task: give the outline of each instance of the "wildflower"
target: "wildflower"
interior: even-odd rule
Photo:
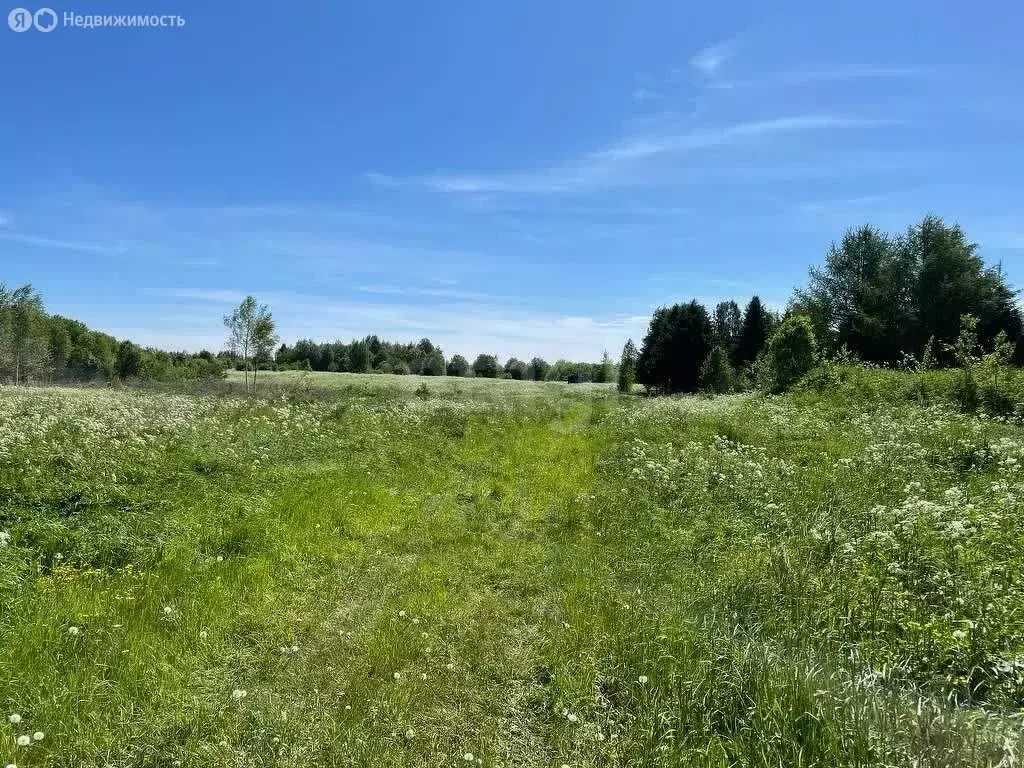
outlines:
[[[568,720],[568,721],[575,724],[579,722],[579,717],[574,713],[570,713],[566,716]]]
[[[962,640],[966,637],[966,633],[962,630],[959,629],[952,632],[952,637],[957,640]]]
[[[648,678],[646,675],[642,675],[638,677],[638,682],[642,685],[644,685],[648,683]]]
[[[223,555],[218,555],[216,556],[216,560],[219,564],[220,563],[224,561],[224,559]]]
[[[472,762],[474,760],[474,756],[472,753],[468,752],[466,753],[465,753],[463,757],[464,761],[468,762]]]
[[[5,768],[17,768],[16,764],[12,763],[8,763]]]
[[[296,645],[291,645],[289,650],[293,653],[297,653],[299,651],[299,647]]]
[[[393,673],[393,679],[396,681],[400,680],[401,676],[401,673],[397,671]]]
[[[410,728],[406,730],[405,734],[405,738],[409,740],[413,739],[415,735],[414,729]]]
[[[231,695],[234,700],[239,700],[247,696],[247,691],[243,689],[234,689]]]
[[[418,624],[420,623],[420,619],[418,617],[414,617],[412,620],[413,625],[414,624]]]
[[[206,639],[208,635],[207,631],[202,629],[199,633],[199,638],[202,639]]]
[[[28,746],[31,742],[31,738],[28,734],[24,734],[18,736],[16,740],[17,746]]]
[[[425,681],[427,679],[427,675],[426,673],[421,673],[420,678],[420,679]]]
[[[39,741],[43,740],[45,736],[44,732],[40,731],[33,732],[32,739],[35,741]]]
[[[404,618],[406,616],[406,612],[405,610],[401,610],[397,613],[400,618]]]
[[[0,531],[0,548],[7,546],[12,538],[10,533],[7,531]]]
[[[76,636],[80,634],[80,628],[76,626],[70,626],[68,629],[68,633],[72,636]]]
[[[345,708],[346,711],[350,711],[352,709],[351,705],[346,705]]]
[[[16,713],[11,713],[8,717],[9,722],[13,724],[17,724],[21,722],[22,718],[20,714]]]

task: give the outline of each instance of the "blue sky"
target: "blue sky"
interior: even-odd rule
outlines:
[[[0,281],[33,282],[51,309],[122,337],[171,348],[221,348],[221,316],[247,292],[271,304],[283,338],[346,339],[372,332],[394,339],[432,338],[450,352],[596,359],[605,347],[616,355],[627,336],[641,339],[652,308],[679,300],[761,297],[780,307],[845,227],[869,222],[896,232],[929,211],[962,223],[990,263],[1001,260],[1012,281],[1024,280],[1024,141],[1024,104],[1019,97],[1024,54],[1019,42],[1024,6],[1006,2],[971,10],[959,3],[765,3],[597,2],[593,0],[300,3],[82,0],[74,6],[52,6],[59,14],[177,13],[187,21],[182,28],[58,28],[49,34],[0,29],[0,69],[8,74],[0,125]]]

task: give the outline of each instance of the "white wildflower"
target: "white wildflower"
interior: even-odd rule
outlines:
[[[41,731],[37,731],[33,733],[32,737],[34,741],[39,741],[43,740],[45,736],[44,732]]]
[[[17,737],[16,742],[18,746],[28,746],[31,742],[31,738],[28,734],[24,734]]]
[[[642,675],[638,677],[638,682],[642,685],[644,685],[648,683],[648,678],[646,675]]]
[[[76,626],[70,626],[68,629],[68,633],[72,636],[76,636],[80,634],[80,628]]]
[[[20,714],[16,713],[11,713],[8,717],[9,722],[13,724],[17,724],[21,722],[22,718]]]
[[[234,700],[239,700],[247,696],[247,691],[243,689],[234,689],[231,695]]]

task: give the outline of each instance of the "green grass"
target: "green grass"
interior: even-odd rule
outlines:
[[[469,395],[491,397],[506,393],[529,393],[534,396],[546,393],[551,394],[566,387],[591,392],[611,392],[615,384],[596,384],[592,383],[568,385],[564,382],[543,382],[496,379],[384,374],[360,374],[340,372],[292,371],[260,371],[257,376],[257,388],[276,393],[291,393],[297,391],[391,391],[404,394],[422,387],[430,392],[448,395]],[[231,391],[244,391],[245,373],[231,369],[226,375]]]
[[[1024,698],[1024,531],[1021,428],[928,406],[831,396],[630,399],[604,388],[523,382],[285,373],[267,377],[267,399],[108,390],[0,388],[0,530],[9,534],[0,545],[0,714],[20,713],[17,725],[0,721],[0,761],[25,766],[464,766],[1007,766],[1019,759]],[[21,748],[15,738],[38,730],[46,737]]]

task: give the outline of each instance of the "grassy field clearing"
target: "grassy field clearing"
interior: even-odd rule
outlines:
[[[1021,428],[932,408],[814,397],[618,398],[605,387],[314,373],[315,385],[287,387],[298,373],[271,378],[288,395],[259,400],[118,390],[0,388],[0,709],[0,762],[29,766],[811,766],[1010,766],[1020,760],[1024,675],[1024,523]]]
[[[590,383],[569,385],[564,382],[541,382],[526,380],[423,376],[386,374],[362,374],[339,372],[297,371],[259,371],[256,386],[278,393],[287,393],[306,390],[322,390],[362,392],[369,390],[391,390],[402,393],[408,393],[422,387],[436,394],[499,397],[508,394],[553,394],[566,387],[587,392],[612,392],[615,384],[598,384]],[[244,392],[244,372],[230,370],[226,377],[231,389]]]

